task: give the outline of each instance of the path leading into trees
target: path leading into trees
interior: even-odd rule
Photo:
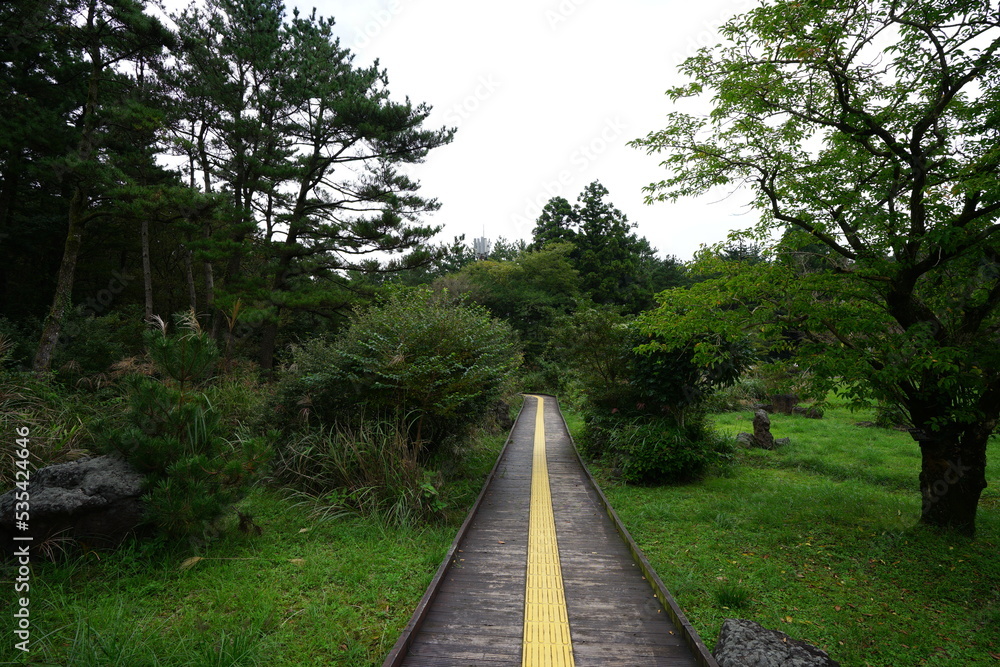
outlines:
[[[383,666],[488,666],[643,665],[718,667],[709,653],[618,520],[578,458],[555,398],[548,396],[527,396],[509,439],[481,495],[410,622]]]

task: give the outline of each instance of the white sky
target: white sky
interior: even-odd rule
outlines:
[[[757,217],[745,207],[749,194],[723,192],[697,200],[644,205],[642,187],[667,175],[656,159],[624,144],[663,126],[671,104],[664,92],[682,81],[676,66],[699,47],[720,42],[716,29],[725,19],[750,9],[755,0],[510,0],[487,2],[464,0],[286,0],[287,7],[335,18],[341,42],[356,53],[355,65],[369,65],[376,57],[387,71],[392,97],[427,103],[434,108],[426,127],[458,126],[453,143],[431,151],[426,161],[408,173],[422,183],[421,195],[438,199],[443,207],[426,221],[445,226],[437,240],[447,241],[464,232],[468,241],[485,233],[488,238],[528,239],[542,206],[555,194],[574,202],[586,184],[599,179],[610,192],[609,199],[660,252],[688,260],[700,245],[722,241],[730,229],[750,226]]]

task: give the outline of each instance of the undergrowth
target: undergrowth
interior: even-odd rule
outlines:
[[[845,667],[949,666],[992,663],[1000,653],[1000,567],[995,555],[1000,542],[1000,494],[993,490],[1000,481],[1000,469],[992,462],[987,472],[990,483],[979,506],[977,539],[973,540],[917,526],[921,502],[917,488],[919,448],[906,433],[854,425],[871,419],[870,413],[854,413],[834,403],[821,421],[777,414],[771,417],[775,437],[792,437],[791,445],[772,452],[742,450],[738,465],[721,476],[682,486],[636,487],[614,483],[607,470],[595,469],[611,502],[706,643],[711,647],[725,618],[748,618],[819,646]],[[731,435],[750,428],[750,412],[715,415],[715,427]],[[1000,449],[995,442],[990,446],[990,459],[996,462]]]

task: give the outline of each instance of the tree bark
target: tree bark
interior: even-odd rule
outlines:
[[[182,250],[184,254],[185,276],[188,289],[189,307],[192,311],[197,312],[197,302],[196,287],[193,272],[193,251],[185,246]]]
[[[922,503],[920,523],[974,536],[976,513],[981,494],[986,485],[986,448],[990,431],[980,427],[970,427],[960,434],[950,436],[941,432],[929,434],[923,431],[914,432],[913,436],[920,445],[922,457],[920,480]]]
[[[82,241],[84,223],[83,218],[86,196],[78,186],[74,191],[69,210],[69,227],[59,271],[52,305],[45,321],[42,334],[33,363],[33,371],[37,374],[48,372],[66,313],[70,307],[76,266]]]
[[[152,288],[151,267],[149,247],[149,224],[147,216],[143,216],[141,223],[141,243],[144,291],[144,320],[147,322],[151,320],[153,315],[153,299]]]
[[[44,324],[42,334],[33,363],[33,371],[37,374],[48,372],[66,313],[70,306],[77,262],[86,221],[85,216],[90,197],[82,184],[78,182],[73,188],[69,206],[67,235],[57,280],[53,302]],[[82,124],[83,128],[77,151],[80,164],[88,165],[94,150],[94,139],[97,121],[95,117],[98,101],[100,77],[105,67],[100,46],[91,44],[88,49],[91,60],[86,101],[83,112]],[[87,19],[87,29],[93,31],[97,4],[92,0],[89,4]]]
[[[259,364],[266,374],[270,374],[273,370],[274,353],[277,335],[278,323],[276,318],[275,321],[266,323],[263,328],[259,351]]]

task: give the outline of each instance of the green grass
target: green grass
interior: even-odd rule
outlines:
[[[845,667],[995,664],[1000,654],[1000,522],[997,511],[1000,470],[994,462],[987,471],[991,486],[984,494],[978,517],[978,535],[975,541],[916,526],[920,505],[917,483],[920,450],[906,433],[853,426],[871,416],[834,405],[822,420],[772,414],[772,431],[776,437],[791,437],[791,446],[775,452],[743,451],[738,465],[722,475],[684,486],[634,488],[603,481],[609,499],[709,647],[713,646],[724,618],[748,618],[822,647]],[[752,431],[749,412],[718,415],[715,420],[722,432]],[[1000,459],[1000,445],[991,445],[990,460]]]
[[[71,563],[32,565],[31,594],[32,650],[27,656],[13,648],[9,630],[0,649],[0,664],[125,666],[338,665],[349,667],[381,664],[429,583],[505,438],[492,436],[468,458],[467,481],[450,495],[453,507],[448,520],[437,525],[396,525],[379,518],[343,517],[328,521],[315,520],[308,506],[298,505],[273,491],[258,489],[241,504],[242,511],[251,513],[263,534],[247,535],[231,530],[204,549],[146,541],[113,553],[91,553]],[[3,568],[4,606],[14,597],[12,568]],[[8,628],[12,616],[5,611],[3,627]]]

